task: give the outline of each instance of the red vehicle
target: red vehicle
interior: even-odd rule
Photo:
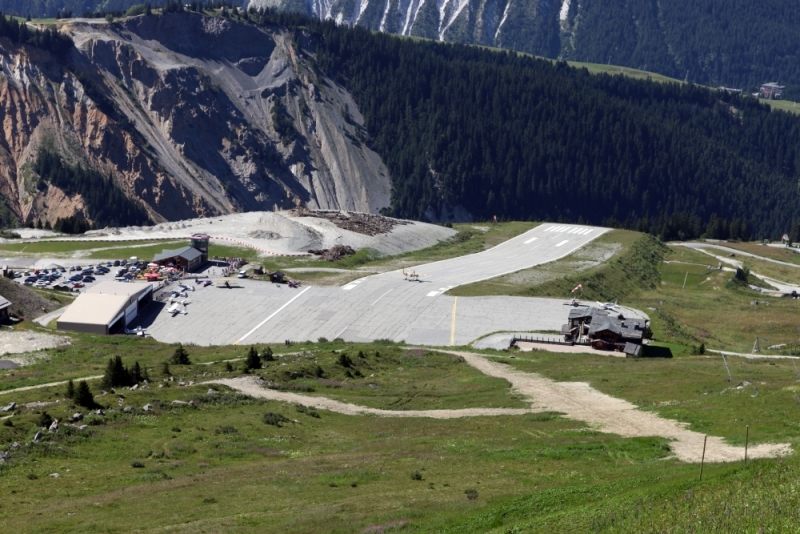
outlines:
[[[75,288],[82,288],[86,285],[80,282],[75,282],[72,287]]]

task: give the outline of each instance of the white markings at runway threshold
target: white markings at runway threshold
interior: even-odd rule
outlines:
[[[569,242],[569,240],[564,240],[559,243],[554,246],[556,247],[560,247]]]

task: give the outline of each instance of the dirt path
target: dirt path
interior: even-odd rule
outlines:
[[[0,391],[0,395],[3,395],[12,393],[25,391],[44,388],[58,386],[67,384],[68,380],[62,381],[35,385]],[[75,382],[83,381],[96,380],[103,378],[103,375],[96,375],[87,377],[72,379],[74,383]]]
[[[371,414],[386,417],[424,417],[438,419],[449,419],[465,417],[509,415],[520,415],[533,412],[531,409],[475,408],[447,410],[385,410],[366,407],[341,402],[326,398],[279,391],[264,388],[261,381],[254,377],[242,377],[238,378],[213,380],[203,383],[225,385],[250,396],[299,404],[349,415],[358,415]]]
[[[509,415],[548,411],[559,412],[572,419],[583,421],[603,432],[629,437],[659,436],[674,440],[671,445],[676,457],[685,462],[699,462],[703,453],[703,434],[686,429],[684,424],[641,410],[631,403],[599,392],[586,383],[574,382],[557,382],[533,373],[518,371],[507,365],[490,361],[481,355],[467,352],[441,351],[459,355],[470,365],[488,376],[505,379],[510,383],[514,392],[527,398],[531,405],[531,409],[499,409],[477,408],[454,410],[429,410],[411,411],[383,410],[364,407],[323,398],[265,389],[256,377],[247,377],[216,380],[208,382],[228,386],[242,393],[256,397],[302,404],[350,415],[372,414],[387,417],[427,417],[439,419],[480,416]],[[725,462],[743,460],[744,448],[727,445],[722,438],[709,436],[705,456],[707,462]],[[748,457],[755,458],[783,455],[792,453],[789,444],[760,444],[748,448]]]
[[[610,396],[593,389],[588,383],[574,382],[557,382],[533,373],[524,373],[506,365],[489,361],[477,354],[462,352],[452,352],[463,357],[467,363],[487,375],[508,380],[515,392],[528,398],[534,411],[554,411],[563,413],[570,418],[583,421],[603,432],[629,437],[658,436],[676,440],[670,445],[677,458],[687,462],[700,462],[702,454],[704,434],[688,430],[682,423],[662,418],[655,414],[641,410],[631,403]],[[705,460],[711,462],[737,461],[743,459],[745,448],[726,445],[721,437],[708,436]],[[749,447],[748,458],[769,457],[792,453],[789,444],[763,444]]]

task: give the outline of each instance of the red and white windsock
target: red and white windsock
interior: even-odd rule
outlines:
[[[573,293],[577,291],[582,289],[582,284],[578,284],[571,292]]]

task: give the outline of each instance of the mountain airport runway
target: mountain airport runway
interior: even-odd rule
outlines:
[[[559,259],[577,250],[606,232],[604,228],[546,223],[483,252],[414,267],[413,272],[419,274],[419,281],[406,280],[402,271],[392,271],[359,279],[340,287],[309,286],[293,289],[285,285],[251,280],[236,280],[238,288],[199,287],[188,295],[187,314],[173,316],[162,303],[133,324],[146,327],[149,335],[162,342],[178,342],[208,345],[281,343],[285,341],[316,341],[321,337],[356,342],[367,342],[382,339],[418,344],[442,346],[465,345],[487,334],[502,331],[558,331],[568,315],[563,299],[496,296],[486,297],[452,297],[445,293],[451,288],[492,278]],[[630,310],[625,313],[643,316],[640,312]]]

